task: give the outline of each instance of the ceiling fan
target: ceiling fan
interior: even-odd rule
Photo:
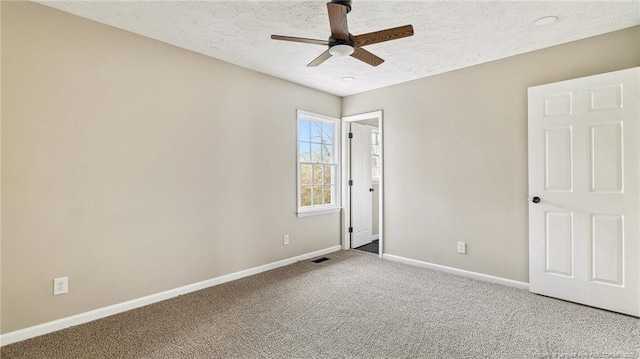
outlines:
[[[331,35],[328,40],[320,40],[277,35],[271,35],[272,39],[328,46],[328,49],[306,66],[313,67],[318,66],[332,56],[351,56],[368,64],[376,67],[385,61],[383,59],[362,48],[364,46],[397,39],[414,35],[412,24],[354,36],[348,32],[347,15],[351,10],[351,0],[333,0],[327,4],[331,33]]]

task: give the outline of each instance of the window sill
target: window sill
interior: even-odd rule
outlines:
[[[336,213],[341,211],[341,207],[336,207],[338,208],[322,209],[315,210],[301,211],[297,212],[297,216],[298,218],[314,216],[327,214]]]

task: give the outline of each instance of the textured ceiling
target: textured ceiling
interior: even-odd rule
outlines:
[[[369,46],[365,48],[386,60],[381,66],[372,67],[350,57],[332,58],[317,68],[307,68],[307,64],[325,50],[324,46],[270,40],[270,34],[325,39],[330,35],[325,0],[315,1],[69,1],[39,2],[45,5],[271,75],[340,96],[344,96],[531,51],[625,28],[640,24],[640,0],[595,2],[467,1],[353,1],[353,9],[348,18],[350,32],[355,35],[408,24],[413,25],[416,34],[412,37]],[[532,21],[547,15],[559,16],[559,22],[551,26],[539,28],[531,26]],[[356,77],[355,81],[346,82],[341,79],[348,76]]]

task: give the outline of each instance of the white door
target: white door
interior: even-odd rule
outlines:
[[[352,183],[350,187],[351,202],[351,226],[353,231],[351,237],[351,241],[352,249],[372,242],[372,195],[370,191],[372,188],[372,153],[371,136],[372,132],[371,127],[355,123],[351,123],[350,156],[351,169],[350,172]]]
[[[625,70],[529,88],[529,205],[530,291],[541,294],[640,317],[640,241],[639,236],[640,162],[640,68]]]

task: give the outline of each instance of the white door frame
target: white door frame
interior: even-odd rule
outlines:
[[[384,204],[383,200],[384,186],[384,148],[383,119],[383,110],[376,111],[349,116],[342,117],[342,137],[342,190],[342,214],[341,223],[342,245],[343,249],[350,249],[351,245],[350,234],[348,231],[351,216],[350,201],[350,186],[348,186],[350,163],[350,150],[348,142],[349,123],[352,122],[373,119],[378,119],[380,155],[379,159],[380,169],[379,189],[378,193],[379,199],[379,258],[383,257],[384,239],[383,231],[384,225]]]

